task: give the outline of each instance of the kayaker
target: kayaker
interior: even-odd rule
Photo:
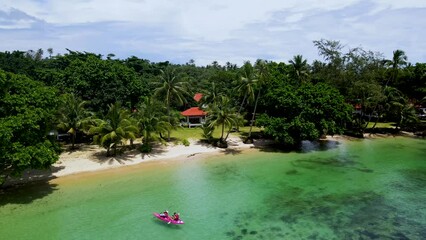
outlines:
[[[175,221],[179,221],[180,220],[179,216],[180,218],[179,213],[174,212],[173,217],[173,218]]]
[[[168,218],[169,217],[169,213],[168,210],[165,210],[164,212],[159,215],[164,218]]]

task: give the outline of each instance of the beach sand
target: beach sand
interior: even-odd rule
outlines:
[[[106,157],[106,150],[95,145],[85,145],[75,151],[62,153],[58,162],[52,166],[53,170],[52,175],[57,177],[84,172],[101,170],[137,164],[150,161],[168,160],[172,160],[176,158],[188,157],[192,157],[196,155],[208,153],[219,153],[233,149],[251,148],[255,145],[251,144],[244,144],[239,138],[233,137],[228,139],[229,147],[228,149],[221,149],[201,142],[194,139],[189,139],[190,146],[178,145],[169,142],[167,145],[155,145],[152,152],[148,154],[141,153],[139,150],[135,149],[113,157]]]
[[[50,170],[26,170],[21,177],[9,179],[5,185],[11,185],[40,180],[51,179],[74,174],[85,173],[110,169],[134,165],[148,162],[159,161],[167,161],[181,159],[191,159],[210,156],[217,154],[230,153],[246,149],[255,148],[255,145],[263,145],[267,143],[261,139],[252,144],[244,144],[240,138],[232,135],[227,139],[228,144],[228,148],[225,149],[212,146],[195,139],[188,139],[191,145],[187,146],[179,144],[169,143],[165,145],[158,144],[153,147],[153,151],[148,154],[141,153],[139,150],[135,149],[113,157],[107,157],[105,149],[95,145],[80,145],[78,149],[71,151],[64,151],[60,156],[58,161],[51,166]]]
[[[86,173],[134,165],[143,163],[186,159],[188,160],[201,158],[228,153],[235,153],[246,149],[259,148],[269,145],[271,140],[254,140],[254,144],[244,144],[240,138],[236,136],[231,135],[228,139],[228,149],[218,148],[195,139],[189,139],[190,146],[178,145],[171,143],[164,145],[155,145],[152,152],[148,154],[142,154],[139,150],[135,149],[113,157],[107,157],[105,149],[95,145],[80,145],[77,150],[63,152],[56,163],[51,166],[50,170],[28,170],[23,173],[22,177],[9,179],[5,185],[11,185],[46,179],[52,179],[64,176],[82,173]],[[351,137],[340,135],[328,136],[322,140],[333,141],[343,141],[357,139]],[[389,137],[389,135],[365,134],[364,138],[378,138]]]

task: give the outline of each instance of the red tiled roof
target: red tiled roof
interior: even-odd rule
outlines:
[[[203,95],[202,93],[196,93],[193,98],[196,102],[199,102],[201,99]]]
[[[184,116],[205,116],[207,113],[202,110],[198,107],[192,107],[180,113]]]

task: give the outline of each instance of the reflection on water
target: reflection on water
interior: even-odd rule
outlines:
[[[110,172],[92,177],[74,177],[71,182],[65,178],[54,183],[42,183],[1,196],[0,218],[7,217],[7,221],[0,221],[0,235],[6,239],[162,239],[170,238],[181,239],[422,239],[426,234],[426,210],[424,206],[426,199],[426,144],[422,140],[403,138],[339,142],[304,142],[299,152],[260,152],[250,151],[239,154],[228,154],[215,158],[200,160],[163,162],[148,168],[143,165],[130,171]],[[152,212],[164,210],[179,211],[186,224],[178,227],[165,224],[152,217]]]

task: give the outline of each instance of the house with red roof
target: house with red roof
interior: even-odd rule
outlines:
[[[203,125],[205,122],[206,117],[207,113],[200,108],[198,107],[192,107],[180,113],[185,117],[186,117],[186,122],[182,122],[182,124],[180,125],[186,126],[190,127],[189,128]],[[202,97],[202,93],[196,93],[193,98],[196,102],[200,101]]]

